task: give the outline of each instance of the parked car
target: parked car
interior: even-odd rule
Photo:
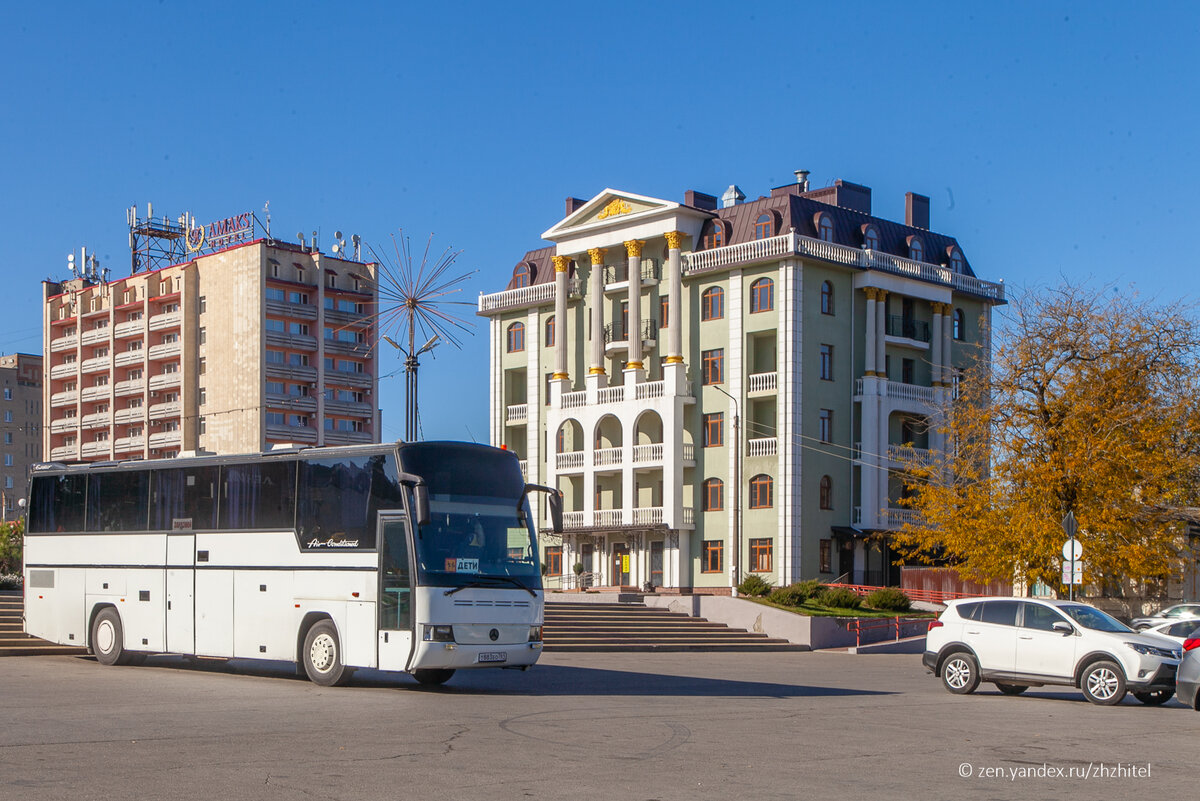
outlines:
[[[1177,696],[1179,701],[1190,708],[1200,710],[1200,698],[1197,693],[1200,688],[1200,635],[1187,638],[1183,644],[1183,656],[1178,669],[1177,686]]]
[[[1141,630],[1143,633],[1154,634],[1167,637],[1177,642],[1181,645],[1191,636],[1200,629],[1200,618],[1179,620],[1169,620],[1157,623]]]
[[[1062,685],[1078,687],[1090,702],[1101,705],[1119,704],[1129,690],[1142,703],[1153,705],[1165,704],[1174,694],[1181,649],[1177,643],[1158,635],[1138,633],[1097,608],[1079,602],[1025,598],[997,597],[948,601],[946,610],[930,624],[922,663],[954,694],[974,693],[981,681],[993,682],[1004,695],[1019,695],[1031,686]]]
[[[1200,603],[1182,603],[1167,607],[1152,615],[1135,618],[1130,622],[1130,626],[1136,630],[1145,629],[1163,621],[1184,618],[1195,618],[1200,617]]]

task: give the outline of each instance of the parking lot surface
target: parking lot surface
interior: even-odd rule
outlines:
[[[209,662],[191,665],[176,657],[151,658],[144,666],[106,668],[89,658],[57,656],[0,659],[0,798],[25,799],[150,798],[345,799],[584,799],[1005,798],[1118,798],[1153,792],[1192,796],[1200,715],[1173,702],[1157,709],[1129,700],[1114,708],[1095,707],[1069,688],[1034,689],[1020,697],[1002,696],[989,684],[972,696],[952,696],[920,666],[920,656],[829,653],[711,654],[575,654],[549,654],[531,671],[459,672],[444,688],[420,688],[410,677],[364,672],[348,688],[319,688],[279,663]]]

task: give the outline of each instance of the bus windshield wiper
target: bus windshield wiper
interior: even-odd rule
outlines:
[[[489,580],[500,581],[509,583],[520,589],[524,590],[536,599],[537,593],[516,579],[508,576],[484,576]],[[483,587],[488,586],[481,581],[475,580],[463,585],[444,591],[444,596],[448,596],[454,594],[463,589]]]

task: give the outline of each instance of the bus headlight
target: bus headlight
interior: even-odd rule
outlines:
[[[542,626],[531,626],[529,631],[528,640],[530,642],[541,642],[543,638],[542,635]]]
[[[423,640],[431,642],[454,642],[453,626],[447,625],[435,625],[425,624],[423,627]]]

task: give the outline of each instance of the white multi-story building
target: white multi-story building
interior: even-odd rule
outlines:
[[[558,486],[565,493],[566,531],[560,544],[548,535],[543,543],[550,574],[569,586],[576,563],[600,586],[660,586],[695,592],[724,592],[752,572],[780,586],[806,577],[896,584],[886,532],[902,525],[906,512],[896,506],[902,483],[892,473],[907,450],[940,447],[930,417],[971,355],[988,352],[990,308],[1004,301],[1002,285],[978,279],[955,239],[929,230],[928,198],[909,193],[904,224],[871,216],[871,189],[844,181],[811,192],[800,172],[798,181],[750,202],[732,185],[721,199],[689,190],[682,204],[608,188],[589,201],[568,199],[565,217],[542,235],[553,244],[524,255],[505,290],[479,297],[479,314],[490,318],[491,439],[521,455],[529,480]]]

